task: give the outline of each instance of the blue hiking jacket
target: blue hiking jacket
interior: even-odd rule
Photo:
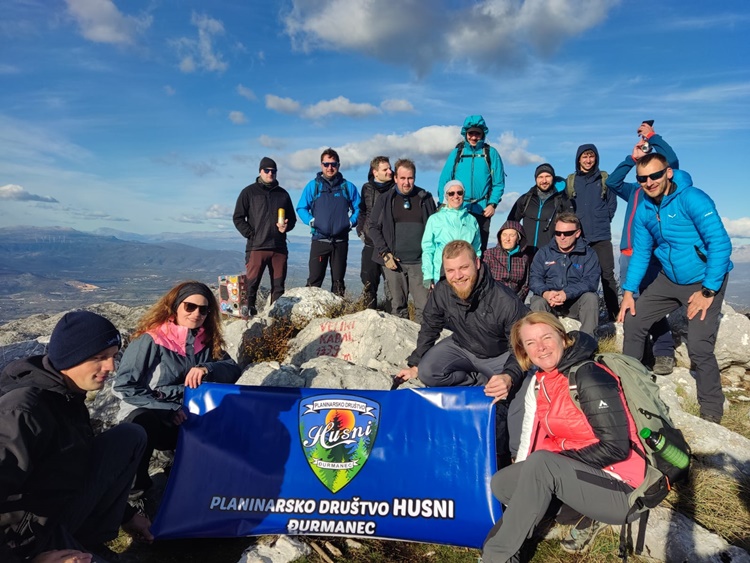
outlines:
[[[360,196],[356,186],[343,178],[339,172],[330,181],[323,176],[322,172],[318,172],[317,176],[305,186],[296,209],[297,213],[304,223],[310,225],[311,220],[315,219],[311,229],[313,240],[330,240],[341,241],[348,240],[350,230],[356,226],[359,213]]]
[[[584,144],[579,147],[576,153],[574,182],[575,194],[574,200],[575,204],[575,211],[581,222],[583,234],[590,243],[605,240],[611,240],[611,228],[610,223],[616,212],[617,206],[617,195],[609,191],[602,200],[602,176],[599,166],[599,152],[594,144]],[[587,173],[581,172],[579,163],[580,155],[587,150],[592,150],[596,156],[595,166]]]
[[[555,238],[547,245],[541,248],[535,255],[531,266],[529,288],[535,294],[541,296],[547,290],[561,290],[565,291],[567,299],[574,299],[587,292],[597,292],[601,271],[599,262],[595,251],[589,247],[588,243],[582,236],[577,239],[575,247],[570,253],[563,253],[559,249]]]
[[[637,292],[653,252],[661,264],[663,273],[673,282],[682,285],[701,283],[704,287],[716,291],[720,289],[725,276],[733,267],[730,257],[732,249],[731,241],[712,200],[706,193],[692,185],[692,178],[682,170],[674,170],[673,183],[677,188],[670,194],[665,195],[659,205],[646,195],[636,209],[633,227],[633,250],[623,290]]]
[[[629,154],[617,167],[607,179],[607,187],[621,198],[627,201],[626,215],[623,228],[620,245],[621,252],[632,255],[632,248],[633,222],[637,205],[646,196],[638,183],[625,183],[624,181],[629,171],[637,164]],[[679,161],[675,152],[669,144],[657,133],[647,139],[656,152],[663,155],[667,160],[670,167],[674,169],[679,169]]]
[[[443,189],[448,180],[455,179],[461,181],[465,189],[464,206],[469,212],[479,215],[489,203],[496,205],[501,201],[504,192],[505,182],[504,168],[500,155],[494,147],[489,146],[489,153],[491,169],[487,166],[484,149],[489,130],[481,115],[471,115],[465,119],[461,132],[464,142],[460,160],[456,164],[456,158],[460,149],[457,147],[452,150],[447,159],[440,176],[438,187],[438,203],[442,203],[444,199]],[[484,138],[478,141],[475,147],[470,146],[466,137],[467,130],[472,127],[480,127],[484,132]]]

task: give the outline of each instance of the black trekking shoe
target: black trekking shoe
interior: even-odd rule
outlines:
[[[655,359],[653,370],[652,370],[655,375],[669,375],[673,372],[675,365],[675,361],[674,357],[666,356],[656,356]]]

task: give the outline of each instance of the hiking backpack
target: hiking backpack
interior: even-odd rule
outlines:
[[[683,469],[676,467],[665,460],[646,444],[639,432],[644,428],[648,428],[653,432],[659,432],[670,442],[690,456],[690,449],[681,431],[675,427],[669,416],[669,409],[659,396],[659,388],[653,375],[638,360],[626,355],[615,353],[603,353],[595,355],[593,359],[581,363],[571,369],[569,375],[571,398],[580,409],[575,381],[575,373],[580,366],[592,361],[618,379],[626,400],[628,410],[633,418],[638,436],[638,443],[631,442],[631,448],[646,461],[646,473],[643,483],[628,496],[630,508],[621,528],[619,554],[623,561],[627,561],[627,538],[630,534],[630,519],[633,515],[640,514],[639,530],[634,552],[639,555],[643,550],[649,510],[660,504],[668,494],[673,484],[686,481],[688,476],[689,466]]]
[[[451,175],[451,180],[455,179],[456,168],[460,160],[464,157],[463,152],[466,142],[461,140],[456,146],[456,155]],[[494,183],[494,175],[490,158],[490,145],[485,140],[483,148],[483,156],[487,164],[488,169],[490,173],[491,183]],[[476,154],[471,154],[466,157],[474,158],[480,156]]]
[[[576,197],[575,186],[574,188],[575,173],[567,175],[566,182],[566,192],[569,199],[573,199]],[[606,199],[608,189],[606,183],[608,177],[608,173],[604,171],[601,171],[601,199],[604,200]]]

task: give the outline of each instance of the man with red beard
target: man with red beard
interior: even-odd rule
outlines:
[[[416,348],[407,360],[409,367],[400,371],[397,378],[403,381],[417,377],[428,387],[459,386],[484,386],[485,394],[494,398],[497,408],[497,420],[498,456],[502,463],[509,461],[509,452],[507,448],[507,404],[523,380],[523,372],[509,349],[511,327],[518,320],[527,314],[528,310],[515,293],[506,286],[494,280],[486,266],[481,263],[471,245],[458,239],[447,244],[443,251],[443,263],[446,279],[438,282],[430,293],[424,312]],[[436,344],[443,328],[451,330],[453,334]]]

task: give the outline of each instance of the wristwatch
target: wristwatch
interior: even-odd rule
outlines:
[[[717,292],[713,290],[709,289],[704,286],[702,287],[701,288],[701,293],[703,297],[710,298],[715,296]]]

